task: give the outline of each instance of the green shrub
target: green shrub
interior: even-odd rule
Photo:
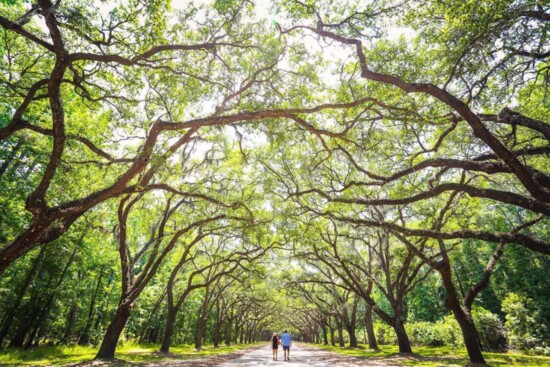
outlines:
[[[463,347],[463,337],[461,329],[458,323],[453,315],[446,315],[443,320],[436,322],[439,326],[443,336],[444,341],[446,346],[459,347]]]
[[[397,344],[397,340],[394,329],[390,326],[384,323],[380,322],[374,322],[374,328],[377,340],[378,343],[382,345],[393,345]]]
[[[498,352],[507,350],[507,334],[503,324],[497,315],[480,307],[474,307],[472,314],[481,343],[482,346],[485,351],[491,351]]]
[[[550,346],[546,345],[544,346],[537,346],[532,349],[524,351],[527,353],[525,354],[534,355],[550,356]]]
[[[528,351],[537,348],[544,352],[550,347],[543,342],[543,337],[548,330],[544,324],[537,322],[538,317],[538,313],[534,308],[531,300],[526,297],[510,292],[502,302],[502,309],[506,314],[505,326],[508,332],[509,341],[511,346],[518,349]]]
[[[437,347],[441,346],[458,347],[463,347],[463,338],[461,329],[453,315],[448,315],[436,322],[429,322],[423,321],[407,323],[405,325],[406,330],[412,345],[417,346],[424,346]],[[489,351],[501,351],[506,350],[507,346],[506,330],[498,316],[480,307],[475,307],[473,313],[474,321],[484,350]],[[382,323],[375,323],[375,330],[379,344],[396,344],[395,331],[389,326]]]
[[[412,344],[418,346],[448,346],[457,347],[462,346],[462,337],[460,328],[452,315],[448,315],[443,319],[436,322],[415,322],[406,324],[406,329]]]
[[[410,340],[413,345],[430,346],[444,346],[445,342],[443,336],[438,327],[436,327],[436,323],[426,322],[415,322],[407,325],[406,329],[409,336]]]
[[[453,315],[447,315],[443,319],[436,322],[414,322],[406,324],[406,329],[412,344],[418,346],[428,346],[435,347],[440,346],[459,347],[463,347],[463,338],[461,329]],[[506,350],[507,344],[506,332],[503,325],[498,316],[482,308],[475,308],[473,315],[476,326],[483,348],[487,351],[499,351]]]

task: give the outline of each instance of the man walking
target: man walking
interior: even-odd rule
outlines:
[[[283,349],[285,361],[289,361],[289,356],[290,348],[292,344],[292,339],[290,334],[288,334],[287,330],[285,330],[281,337],[281,343],[283,347]]]

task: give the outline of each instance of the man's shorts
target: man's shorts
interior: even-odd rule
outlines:
[[[285,350],[289,351],[290,347],[291,346],[284,346],[283,344],[283,350]]]

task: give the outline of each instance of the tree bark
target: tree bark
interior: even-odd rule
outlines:
[[[405,329],[404,324],[401,318],[396,316],[396,321],[393,327],[395,331],[397,337],[399,349],[399,354],[412,354],[412,351],[409,339]]]
[[[166,325],[164,330],[164,334],[161,346],[160,351],[164,353],[168,353],[170,346],[175,323],[178,310],[174,308],[170,308],[167,314]]]
[[[201,314],[197,323],[197,328],[195,336],[195,349],[197,350],[201,350],[202,346],[202,341],[205,331],[207,318],[201,313]]]
[[[326,322],[324,319],[321,324],[321,328],[323,336],[323,343],[324,345],[328,345],[329,344],[328,339],[328,335]]]
[[[330,340],[331,346],[335,346],[336,345],[335,338],[335,331],[333,326],[332,325],[331,320],[329,320],[328,325],[330,332]]]
[[[46,215],[36,218],[30,227],[9,245],[0,250],[0,274],[2,274],[11,263],[21,256],[28,252],[38,245],[45,244],[50,242],[60,237],[72,224],[81,214],[77,214],[60,220]]]
[[[379,350],[374,330],[372,318],[372,305],[368,304],[366,304],[365,321],[365,326],[367,334],[368,340],[369,348],[375,350]]]
[[[447,296],[447,304],[452,311],[460,327],[463,335],[464,343],[468,353],[469,359],[473,363],[486,365],[480,345],[476,328],[472,318],[461,306],[455,287],[452,281],[452,276],[450,266],[450,264],[445,260],[441,267],[437,269],[441,276],[442,280]]]
[[[345,345],[343,335],[343,329],[342,324],[338,317],[335,317],[336,327],[338,334],[338,342],[340,347],[344,347]]]
[[[343,318],[344,325],[349,336],[350,347],[357,347],[358,345],[356,334],[356,321],[357,305],[358,301],[356,296],[354,296],[353,306],[351,313],[351,319],[347,312],[347,310]]]
[[[348,331],[350,348],[351,347],[357,347],[358,345],[355,331],[355,327],[351,326],[353,325],[349,325],[347,326],[346,327],[347,332]]]
[[[122,299],[119,303],[117,310],[108,327],[105,334],[101,345],[95,359],[109,360],[114,359],[116,347],[121,334],[130,316],[132,307],[131,305],[131,301],[127,299]]]

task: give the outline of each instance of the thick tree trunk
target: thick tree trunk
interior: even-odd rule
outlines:
[[[75,214],[61,221],[56,218],[45,216],[37,217],[28,229],[7,246],[0,250],[0,275],[17,259],[39,245],[48,243],[58,238],[67,231],[74,221],[80,217],[81,213],[75,213]]]
[[[323,335],[323,343],[324,345],[328,345],[328,337],[327,326],[325,321],[323,321],[321,325],[321,327]]]
[[[350,347],[357,347],[358,345],[355,331],[355,327],[352,326],[354,325],[346,325],[346,329],[348,332],[349,337],[349,341]]]
[[[335,338],[335,332],[334,328],[329,320],[328,326],[330,331],[330,343],[333,347],[334,346],[336,345]]]
[[[351,318],[347,313],[345,316],[345,320],[344,318],[346,330],[348,331],[349,337],[350,347],[358,347],[358,344],[356,334],[357,307],[358,303],[358,297],[354,295],[353,305],[351,314]]]
[[[100,347],[95,359],[103,359],[107,360],[114,359],[117,344],[121,334],[131,314],[131,301],[126,299],[125,299],[120,302],[116,312],[107,329]]]
[[[399,354],[407,354],[412,353],[412,351],[409,339],[405,329],[404,324],[400,317],[395,316],[397,321],[392,325],[395,331],[397,337],[399,349]]]
[[[337,318],[335,318],[337,333],[338,331],[338,342],[340,347],[344,347],[345,345],[343,335],[343,329],[341,321]]]
[[[160,350],[161,352],[168,353],[169,351],[172,336],[177,313],[178,309],[172,308],[168,310],[165,329],[164,330],[164,334]]]
[[[196,350],[201,350],[202,348],[202,340],[204,336],[206,325],[206,318],[201,315],[197,323],[197,328],[195,336],[195,341],[194,345]]]
[[[461,329],[463,335],[464,343],[468,353],[469,358],[472,363],[486,365],[478,339],[478,335],[473,321],[461,306],[455,287],[452,281],[452,277],[449,263],[445,263],[442,267],[438,269],[439,273],[440,273],[447,296],[447,304],[452,311]]]
[[[365,322],[365,326],[367,334],[369,347],[370,349],[377,350],[379,349],[377,343],[373,325],[372,316],[372,305],[366,304]]]

